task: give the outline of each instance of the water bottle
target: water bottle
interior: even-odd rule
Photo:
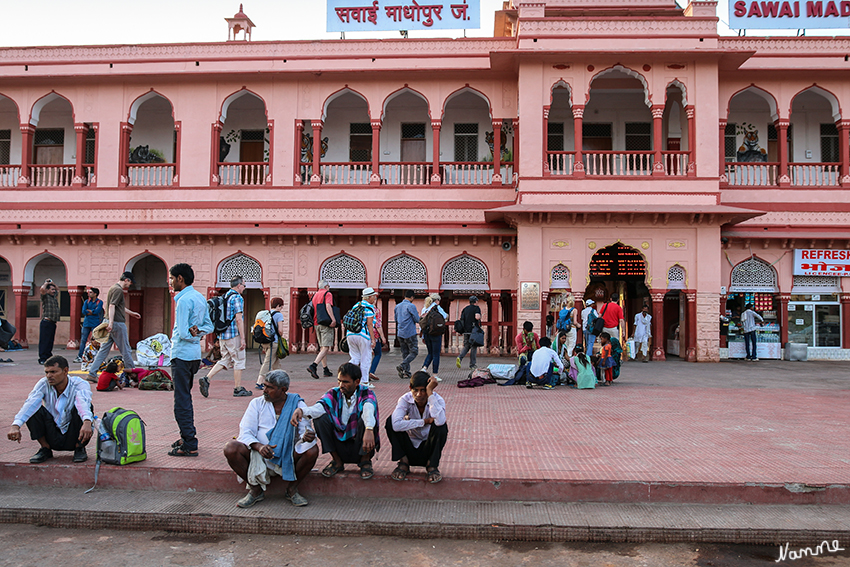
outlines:
[[[99,438],[101,442],[108,440],[110,438],[109,434],[106,429],[102,419],[96,418],[97,423],[97,427],[99,435]]]

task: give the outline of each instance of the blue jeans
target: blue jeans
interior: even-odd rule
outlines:
[[[194,451],[198,449],[191,392],[195,375],[200,367],[200,360],[187,361],[173,358],[171,362],[172,377],[174,386],[174,416],[179,428],[184,451]]]
[[[423,368],[427,368],[433,361],[433,374],[438,374],[439,368],[443,335],[431,335],[425,334],[423,338],[428,352],[423,364]]]
[[[587,333],[585,335],[585,353],[588,355],[592,354],[592,350],[596,340],[597,336]]]
[[[376,371],[380,361],[381,360],[383,343],[379,340],[378,340],[373,351],[373,356],[371,364],[370,373],[374,374]]]
[[[558,384],[558,380],[555,376],[554,372],[555,364],[554,362],[550,362],[549,367],[546,374],[540,377],[534,377],[529,374],[528,380],[530,384],[543,385],[550,385],[554,386]]]
[[[418,356],[418,336],[414,335],[413,337],[403,338],[398,338],[403,359],[400,365],[404,370],[406,372],[410,373],[410,363]]]
[[[83,326],[81,332],[80,346],[79,348],[78,357],[82,357],[84,353],[89,335],[90,335],[94,328],[90,327]]]
[[[757,359],[757,342],[756,331],[749,332],[744,332],[744,339],[747,359]]]

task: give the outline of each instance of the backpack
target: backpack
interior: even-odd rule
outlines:
[[[277,333],[273,320],[272,312],[268,310],[263,310],[258,312],[255,318],[255,322],[252,328],[252,336],[254,341],[259,344],[271,344],[275,341]]]
[[[314,309],[312,301],[312,297],[302,308],[301,308],[299,312],[299,316],[300,322],[302,329],[308,329],[314,327]]]
[[[591,334],[595,336],[599,336],[603,332],[605,323],[603,318],[606,311],[610,303],[606,303],[605,306],[599,316],[595,318],[591,324],[589,318],[589,325],[591,330]]]
[[[352,309],[347,312],[343,319],[343,325],[346,330],[352,333],[360,333],[364,322],[365,308],[362,302],[358,302]]]
[[[568,309],[564,308],[559,312],[559,316],[557,322],[557,330],[559,331],[568,332],[569,328],[568,323],[573,310],[573,308]]]
[[[222,333],[228,329],[232,321],[233,317],[227,318],[227,298],[228,294],[224,296],[217,296],[207,301],[210,318],[214,327],[213,332],[218,335]]]
[[[97,460],[111,464],[124,465],[146,459],[145,438],[145,427],[144,423],[136,412],[118,407],[115,407],[105,413],[99,425],[99,434],[97,446]]]
[[[439,336],[444,334],[446,327],[446,319],[439,311],[435,304],[427,313],[420,323],[422,330],[427,334],[433,336]]]
[[[289,345],[287,339],[281,336],[279,336],[277,347],[276,354],[277,359],[282,359],[290,354]]]

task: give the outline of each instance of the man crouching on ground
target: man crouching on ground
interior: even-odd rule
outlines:
[[[315,429],[322,443],[322,453],[331,453],[332,461],[321,471],[324,477],[329,478],[343,470],[346,463],[357,463],[360,469],[360,477],[364,480],[371,479],[374,475],[371,458],[380,448],[378,425],[378,404],[374,393],[366,386],[361,386],[361,368],[350,362],[340,366],[338,372],[338,387],[330,390],[314,405],[304,410],[304,415],[315,419]],[[300,408],[294,416],[300,418]]]
[[[90,384],[83,379],[75,376],[69,376],[69,363],[64,357],[56,355],[47,359],[44,364],[45,377],[38,381],[15,418],[7,436],[9,440],[20,442],[22,437],[20,427],[26,422],[32,440],[37,440],[41,448],[29,461],[35,465],[53,457],[52,450],[65,451],[74,451],[73,461],[79,463],[87,460],[86,445],[92,436],[92,396]]]
[[[263,396],[255,398],[250,402],[240,423],[240,433],[237,439],[228,442],[223,451],[232,470],[248,483],[250,492],[236,503],[239,508],[247,508],[264,499],[265,489],[274,474],[289,482],[285,497],[295,506],[306,506],[309,502],[296,491],[298,486],[311,470],[318,456],[315,432],[309,428],[309,420],[301,417],[306,405],[298,394],[288,393],[290,379],[287,373],[281,370],[274,370],[266,375],[263,385]]]

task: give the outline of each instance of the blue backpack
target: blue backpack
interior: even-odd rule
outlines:
[[[568,309],[564,308],[560,310],[558,319],[556,325],[558,331],[568,332],[569,328],[569,323],[573,308]]]

